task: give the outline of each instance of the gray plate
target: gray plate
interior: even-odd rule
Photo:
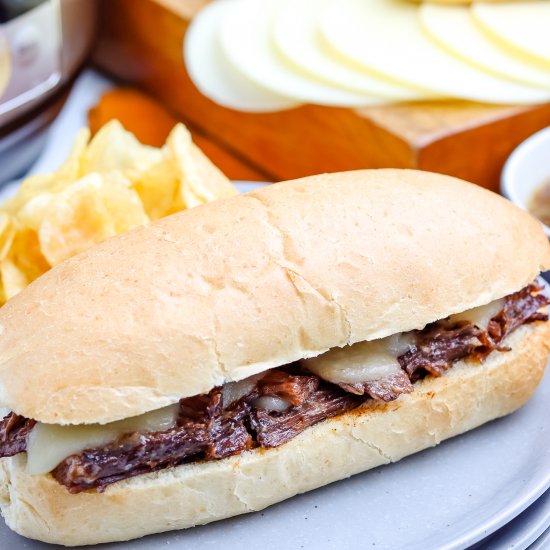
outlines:
[[[529,550],[548,550],[550,547],[550,530],[549,528],[546,532],[529,547]]]
[[[507,524],[491,535],[467,550],[482,550],[490,548],[492,550],[524,550],[533,548],[530,545],[544,540],[544,534],[550,526],[550,490],[548,490],[522,513]]]

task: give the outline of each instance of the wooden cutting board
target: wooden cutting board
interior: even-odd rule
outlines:
[[[246,114],[221,107],[205,97],[194,87],[185,69],[182,54],[183,39],[190,20],[208,0],[100,0],[100,33],[93,58],[99,67],[124,81],[140,87],[156,97],[238,162],[248,164],[253,172],[271,181],[294,178],[317,173],[362,168],[395,167],[417,168],[454,175],[497,190],[500,170],[510,152],[529,135],[550,124],[550,104],[534,106],[493,106],[460,102],[413,103],[356,109],[331,108],[308,105],[285,112],[266,114]],[[233,177],[231,162],[225,167],[222,154],[221,169]]]

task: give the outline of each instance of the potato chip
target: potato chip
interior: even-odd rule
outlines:
[[[190,208],[215,200],[216,197],[204,186],[192,153],[192,140],[190,132],[181,124],[178,124],[169,135],[166,146],[172,155],[174,159],[180,185],[180,191],[184,206]]]
[[[9,214],[5,212],[0,212],[0,261],[4,260],[8,253],[11,247],[15,233],[15,229],[13,223]]]
[[[174,127],[162,151],[164,159],[138,176],[134,183],[134,187],[142,200],[147,213],[152,220],[214,200],[216,196],[204,183],[197,161],[196,155],[190,133],[181,123]],[[230,194],[234,194],[234,188],[228,183]]]
[[[49,208],[49,205],[54,195],[50,193],[43,193],[33,197],[19,209],[17,216],[19,223],[24,226],[35,231],[38,231],[43,220]]]
[[[83,171],[82,167],[83,159],[90,142],[91,133],[88,128],[83,128],[78,132],[68,157],[59,169],[54,173],[56,180],[66,182],[73,181],[82,175]],[[46,191],[56,192],[56,187],[50,187],[42,190]]]
[[[163,159],[160,149],[143,145],[131,133],[126,131],[116,119],[106,124],[94,137],[82,157],[80,175],[85,175],[94,172],[104,172],[121,171],[127,177],[133,179],[135,175],[146,170]]]
[[[137,193],[129,187],[129,181],[122,184],[120,176],[92,173],[80,179],[62,192],[52,197],[38,232],[41,250],[48,263],[53,266],[107,238],[126,231],[147,222],[148,218]]]
[[[46,260],[41,251],[37,232],[16,223],[16,231],[8,257],[13,263],[25,276],[29,283],[45,272],[50,269],[51,265]]]
[[[149,219],[156,220],[173,212],[173,207],[179,193],[179,182],[177,172],[171,159],[165,159],[154,165],[140,175],[134,183],[133,187],[138,194],[142,202]],[[183,203],[178,210],[184,209]]]
[[[2,284],[2,297],[4,301],[6,301],[17,294],[26,287],[30,283],[22,270],[21,270],[9,259],[5,259],[0,262],[0,273]]]
[[[55,172],[48,174],[40,174],[27,177],[23,182],[16,196],[2,204],[2,209],[16,214],[25,204],[33,198],[43,193],[55,193],[60,191],[80,177],[82,157],[87,148],[90,137],[90,133],[88,129],[81,129],[75,139],[68,157],[60,168]]]
[[[9,248],[9,253],[0,259],[0,276],[1,286],[0,299],[5,301],[16,294],[35,279],[50,268],[50,266],[42,255],[39,248],[38,237],[36,232],[23,227],[18,227],[17,222],[11,222],[12,236]]]

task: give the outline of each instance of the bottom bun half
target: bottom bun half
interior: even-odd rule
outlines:
[[[279,448],[254,450],[224,460],[184,465],[119,482],[107,488],[104,493],[86,492],[72,495],[49,475],[32,476],[26,473],[26,454],[0,460],[0,507],[9,527],[27,537],[70,546],[127,540],[149,534],[189,527],[261,509],[295,495],[402,458],[501,416],[511,413],[527,401],[542,378],[550,349],[550,323],[537,323],[519,328],[506,342],[513,350],[506,353],[493,352],[483,365],[459,362],[441,378],[428,378],[415,384],[414,392],[388,404],[371,402],[345,415],[319,423]]]

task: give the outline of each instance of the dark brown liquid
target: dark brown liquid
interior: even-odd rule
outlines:
[[[546,225],[550,227],[550,180],[537,188],[530,198],[528,204],[528,211],[536,217]]]

